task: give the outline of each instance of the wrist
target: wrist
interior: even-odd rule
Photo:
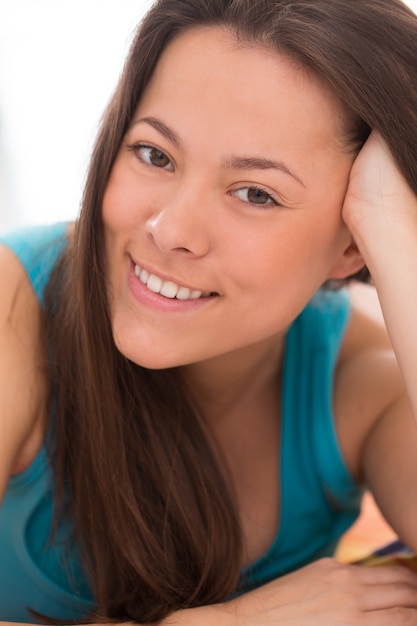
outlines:
[[[355,227],[349,226],[351,233],[374,280],[381,276],[386,276],[386,272],[410,271],[417,261],[417,206],[415,216],[408,217],[398,216],[398,219],[386,220],[365,226]]]

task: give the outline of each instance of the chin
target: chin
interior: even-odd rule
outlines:
[[[151,344],[148,336],[146,342],[141,336],[140,338],[134,333],[117,333],[113,330],[113,338],[117,349],[122,355],[135,364],[147,369],[155,370],[159,370],[176,367],[182,363],[178,363],[178,355],[175,359],[173,354],[171,359],[165,350],[161,350],[162,341],[156,341]]]

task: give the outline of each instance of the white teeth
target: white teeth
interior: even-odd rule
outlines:
[[[165,282],[164,281],[160,290],[160,294],[166,297],[171,298],[175,298],[176,295],[178,290],[178,286],[175,283],[168,281]]]
[[[181,287],[171,281],[164,281],[154,274],[150,274],[147,270],[143,269],[138,265],[135,265],[134,272],[141,282],[146,285],[149,290],[155,293],[159,293],[164,296],[171,299],[176,298],[180,300],[198,299],[202,296],[210,295],[210,292],[203,292],[199,290],[192,290],[186,287]]]
[[[149,273],[147,270],[143,269],[140,271],[140,275],[139,277],[142,283],[145,284],[147,283],[149,277]]]
[[[176,297],[178,299],[182,300],[186,300],[190,298],[191,291],[189,288],[185,287],[180,287],[177,292]]]
[[[155,275],[151,274],[148,279],[148,280],[146,284],[149,290],[150,290],[155,293],[160,293],[160,292],[163,282],[160,278]]]

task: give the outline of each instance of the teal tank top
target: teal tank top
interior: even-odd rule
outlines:
[[[358,516],[362,491],[351,478],[341,455],[335,431],[332,404],[334,370],[340,346],[349,316],[349,301],[345,292],[320,291],[292,324],[287,334],[284,358],[281,439],[281,504],[279,528],[272,546],[258,561],[242,571],[240,592],[251,589],[324,556],[332,555],[340,537]],[[43,448],[32,464],[22,473],[10,479],[0,511],[0,621],[37,622],[27,608],[63,621],[81,619],[93,609],[94,602],[74,544],[64,551],[63,544],[71,535],[70,524],[61,525],[53,543],[49,541],[53,506],[53,477],[46,452]],[[45,288],[55,264],[66,244],[66,224],[32,228],[0,237],[0,241],[13,250],[26,270],[41,304]]]

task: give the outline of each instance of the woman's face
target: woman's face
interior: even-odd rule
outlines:
[[[229,31],[212,27],[192,30],[176,38],[164,53],[138,107],[114,165],[104,197],[103,207],[110,307],[114,336],[118,349],[131,360],[147,367],[160,368],[200,362],[212,357],[277,341],[325,279],[341,277],[356,271],[358,262],[349,234],[340,216],[353,156],[342,142],[345,121],[342,109],[330,92],[315,78],[287,58],[264,48],[239,45]]]

